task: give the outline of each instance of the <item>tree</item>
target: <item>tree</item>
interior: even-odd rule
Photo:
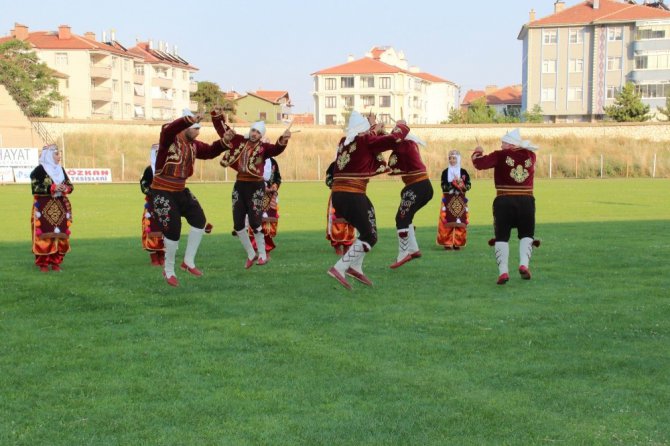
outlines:
[[[35,52],[31,50],[30,44],[24,41],[16,39],[12,39],[0,44],[0,83],[6,87],[9,93],[18,104],[26,115],[31,116],[43,117],[47,116],[53,105],[64,98],[58,92],[58,81],[54,76],[55,72],[44,63],[40,62]]]
[[[650,107],[642,103],[641,96],[635,90],[635,84],[628,82],[616,97],[613,105],[604,108],[606,114],[612,119],[618,122],[643,122],[650,118],[649,114]]]
[[[459,108],[452,108],[449,113],[448,118],[448,123],[453,124],[463,124],[467,122],[467,116],[465,111]]]
[[[471,102],[466,114],[467,123],[473,124],[484,123],[491,123],[495,122],[496,116],[496,111],[491,107],[487,105],[485,95]]]
[[[667,97],[666,98],[666,103],[664,108],[662,107],[657,107],[658,112],[666,116],[666,121],[670,121],[670,96],[669,96]]]
[[[202,113],[205,119],[209,120],[209,111],[216,105],[221,105],[227,113],[225,114],[234,116],[236,111],[234,101],[226,99],[224,94],[216,83],[208,81],[202,81],[197,83],[197,90],[191,97],[192,100],[198,102],[198,112]]]
[[[524,122],[535,123],[542,123],[544,120],[542,107],[538,104],[535,104],[530,112],[527,110],[522,113],[522,119]]]

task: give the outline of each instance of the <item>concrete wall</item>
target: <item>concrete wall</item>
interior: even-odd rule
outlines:
[[[0,147],[43,147],[45,144],[34,130],[30,122],[26,117],[3,85],[0,85]]]

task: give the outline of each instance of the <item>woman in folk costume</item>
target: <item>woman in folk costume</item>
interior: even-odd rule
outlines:
[[[40,164],[30,173],[32,193],[34,197],[31,217],[32,237],[32,249],[35,256],[35,263],[42,272],[48,272],[50,266],[53,271],[61,271],[61,265],[64,257],[70,250],[70,227],[72,220],[72,211],[70,202],[67,197],[73,190],[73,186],[64,170],[60,164],[61,156],[57,146],[53,144],[43,147],[40,157]]]
[[[354,110],[350,116],[345,136],[341,140],[338,147],[332,190],[332,204],[337,214],[355,227],[359,235],[351,247],[333,267],[328,270],[328,274],[346,288],[352,289],[346,278],[346,274],[371,287],[372,283],[363,272],[363,261],[366,255],[377,242],[377,233],[375,211],[373,206],[366,194],[367,185],[371,177],[388,172],[388,168],[380,152],[395,149],[409,132],[409,127],[403,122],[399,121],[389,135],[376,135],[368,120]]]
[[[142,245],[144,249],[150,253],[151,264],[155,266],[164,266],[165,250],[161,228],[156,220],[152,215],[151,185],[155,172],[156,160],[159,144],[153,144],[151,148],[150,165],[145,168],[142,178],[140,180],[140,186],[142,191],[145,195],[145,203],[142,218]]]
[[[473,166],[478,170],[494,168],[494,181],[497,194],[493,204],[495,239],[489,243],[494,245],[499,271],[497,284],[502,285],[509,281],[508,261],[509,257],[509,239],[511,235],[511,229],[516,227],[519,240],[519,273],[522,279],[531,280],[529,265],[533,247],[539,247],[540,241],[534,239],[535,223],[535,201],[533,193],[533,187],[537,148],[528,141],[521,138],[518,128],[502,136],[501,149],[484,156],[482,147],[478,146],[472,155]]]
[[[344,255],[353,243],[356,237],[355,228],[344,219],[338,216],[332,204],[332,192],[328,199],[327,216],[326,239],[329,240],[331,245],[335,250],[336,255],[340,256]],[[334,179],[333,175],[335,167],[335,161],[327,167],[325,182],[329,189],[332,189]]]
[[[448,155],[449,167],[442,172],[441,185],[443,195],[438,225],[437,244],[448,250],[452,249],[457,250],[466,247],[467,237],[467,226],[469,222],[468,200],[465,193],[470,190],[471,186],[470,176],[466,170],[461,168],[461,154],[456,150],[451,150]]]
[[[271,251],[277,247],[274,241],[274,237],[276,236],[279,216],[278,207],[278,190],[281,184],[281,176],[278,164],[274,158],[267,158],[265,162],[263,174],[263,178],[265,183],[265,194],[262,205],[262,229],[264,236],[265,244],[265,248],[268,258]],[[250,239],[255,250],[257,247],[254,239]],[[248,231],[253,238],[253,232],[249,226]]]
[[[186,108],[182,117],[162,126],[160,136],[154,177],[151,184],[152,212],[160,227],[164,237],[165,257],[163,274],[168,285],[176,287],[179,283],[175,273],[175,260],[181,233],[182,217],[186,218],[190,228],[184,259],[179,268],[197,277],[204,275],[196,266],[195,259],[202,237],[206,230],[206,218],[203,210],[195,196],[186,186],[186,181],[193,173],[196,159],[213,159],[222,153],[225,148],[222,140],[214,141],[211,145],[197,140],[200,130],[201,114],[194,115]]]
[[[220,162],[221,166],[234,168],[237,172],[237,176],[232,193],[232,205],[234,229],[247,254],[245,268],[250,268],[253,264],[262,265],[266,264],[268,260],[265,244],[265,237],[262,226],[263,200],[266,194],[263,173],[266,159],[280,155],[285,149],[292,134],[288,128],[274,144],[261,142],[266,130],[263,121],[255,122],[251,127],[249,133],[246,137],[238,134],[225,123],[223,110],[218,107],[212,113],[212,121],[226,148]],[[244,224],[247,219],[256,243],[256,249],[252,244]]]
[[[413,221],[415,214],[433,198],[433,188],[428,176],[426,167],[422,160],[418,147],[426,145],[421,139],[412,134],[408,134],[402,142],[391,153],[388,163],[391,170],[390,175],[400,175],[405,185],[400,193],[401,199],[395,219],[398,238],[399,251],[395,262],[389,266],[394,269],[399,267],[411,260],[421,256],[416,237]]]

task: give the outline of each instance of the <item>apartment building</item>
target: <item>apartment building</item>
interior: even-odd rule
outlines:
[[[670,95],[670,12],[663,2],[646,2],[638,5],[633,1],[589,0],[568,8],[562,0],[554,2],[554,14],[536,20],[535,12],[531,10],[529,23],[523,25],[518,37],[523,43],[522,78],[522,110],[532,110],[535,105],[540,105],[547,121],[560,122],[592,121],[603,118],[605,106],[613,104],[616,96],[627,82],[633,82],[645,103],[651,106],[651,111],[665,104],[665,97]]]
[[[390,123],[394,120],[405,119],[411,124],[436,124],[448,120],[450,110],[459,106],[459,86],[452,82],[431,74],[422,72],[416,67],[410,67],[403,52],[397,52],[393,47],[374,47],[363,58],[355,60],[353,56],[349,56],[347,63],[320,70],[312,74],[314,81],[315,123],[321,125],[343,125],[347,117],[352,110],[375,113],[384,123]]]
[[[59,91],[65,100],[51,108],[51,116],[74,119],[111,119],[118,120],[147,119],[168,120],[180,115],[183,108],[196,109],[197,105],[190,100],[190,93],[197,91],[197,83],[191,79],[197,69],[179,56],[175,48],[171,51],[162,42],[156,50],[151,42],[138,43],[135,47],[128,49],[117,41],[113,31],[102,34],[100,41],[93,32],[87,32],[82,36],[72,33],[70,26],[60,25],[57,31],[42,31],[30,32],[26,25],[16,24],[8,37],[1,38],[0,42],[10,39],[21,39],[30,44],[40,60],[58,72]]]

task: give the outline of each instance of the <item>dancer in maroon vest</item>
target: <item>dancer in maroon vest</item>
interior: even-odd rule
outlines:
[[[519,271],[521,278],[527,280],[531,279],[529,264],[533,246],[539,246],[539,240],[534,240],[535,220],[535,200],[533,194],[533,187],[536,158],[534,151],[538,149],[528,141],[522,140],[519,130],[515,129],[504,136],[501,140],[501,149],[484,156],[482,147],[478,146],[472,156],[473,166],[479,170],[493,168],[495,186],[497,193],[493,206],[495,238],[494,247],[499,270],[498,284],[502,285],[509,281],[508,261],[509,255],[509,240],[512,228],[516,227],[518,232],[520,261]]]
[[[369,286],[373,284],[363,273],[363,261],[365,256],[377,242],[377,233],[375,211],[373,205],[365,193],[370,177],[388,172],[388,168],[380,152],[396,149],[409,132],[409,127],[403,122],[399,121],[390,135],[379,136],[370,131],[370,122],[355,110],[350,116],[345,137],[340,140],[335,166],[332,190],[332,203],[337,215],[343,218],[357,229],[359,236],[351,247],[327,273],[348,289],[352,289],[345,276],[346,274]]]

